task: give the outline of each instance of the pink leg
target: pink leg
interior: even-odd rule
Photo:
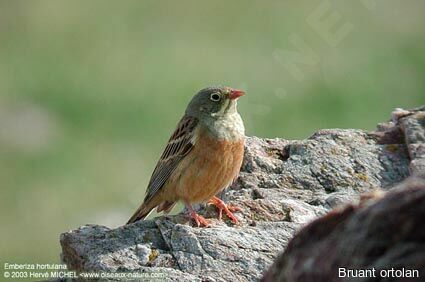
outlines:
[[[209,200],[208,204],[212,204],[216,206],[218,210],[219,214],[219,217],[218,217],[221,221],[223,209],[226,214],[232,221],[235,225],[236,224],[239,222],[235,215],[231,212],[240,211],[241,211],[241,208],[234,206],[226,205],[222,200],[215,196]]]
[[[203,227],[201,226],[208,227],[210,226],[210,222],[203,217],[196,213],[196,212],[188,202],[185,202],[185,205],[189,212],[190,216],[196,223],[198,227]]]

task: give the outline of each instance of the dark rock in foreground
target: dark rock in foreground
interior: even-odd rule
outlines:
[[[81,272],[126,272],[161,273],[167,280],[180,281],[250,281],[259,280],[296,232],[307,223],[341,205],[357,201],[362,192],[386,190],[403,180],[411,174],[423,171],[425,157],[424,140],[425,132],[424,127],[425,113],[423,108],[410,111],[399,110],[393,113],[393,121],[379,125],[377,132],[366,132],[359,130],[343,130],[339,129],[321,130],[308,139],[300,141],[291,141],[280,139],[261,139],[254,137],[247,139],[245,158],[241,174],[237,182],[222,195],[224,200],[242,208],[243,212],[236,214],[242,223],[235,227],[227,220],[223,221],[213,220],[213,228],[196,228],[182,215],[157,218],[114,229],[101,226],[88,225],[61,235],[62,259],[71,269]],[[208,217],[217,217],[213,207],[200,207],[200,213]]]
[[[425,228],[424,224],[425,208],[425,178],[412,177],[382,197],[382,195],[374,195],[357,205],[350,205],[342,209],[333,211],[321,218],[314,221],[300,231],[290,242],[285,251],[276,261],[261,281],[267,282],[284,281],[326,282],[341,281],[341,276],[348,280],[353,279],[357,281],[421,281],[425,278]],[[366,278],[359,270],[368,270]]]

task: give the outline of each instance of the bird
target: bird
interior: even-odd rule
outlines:
[[[195,94],[188,105],[174,132],[171,136],[151,176],[143,202],[126,224],[130,224],[146,218],[155,207],[160,212],[169,213],[176,203],[180,201],[184,203],[189,214],[198,227],[207,227],[211,226],[211,221],[198,214],[191,205],[205,203],[217,206],[219,221],[224,211],[234,224],[238,224],[238,218],[231,212],[242,211],[239,207],[226,204],[216,195],[228,187],[237,179],[243,162],[245,138],[245,129],[243,121],[237,109],[237,103],[239,98],[245,95],[244,91],[222,86],[204,88]]]

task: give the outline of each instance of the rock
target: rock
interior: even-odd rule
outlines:
[[[171,281],[254,281],[260,279],[264,273],[298,230],[313,220],[345,204],[358,201],[361,193],[375,191],[386,191],[409,176],[413,172],[421,172],[420,166],[423,159],[422,137],[424,108],[393,114],[393,121],[379,125],[377,131],[372,132],[350,129],[337,129],[321,130],[306,140],[292,141],[281,139],[263,139],[255,137],[247,138],[244,162],[239,179],[220,196],[227,202],[241,207],[244,211],[236,213],[241,223],[235,227],[226,217],[224,221],[213,220],[212,228],[195,228],[184,214],[156,218],[113,229],[95,225],[87,225],[61,235],[62,259],[70,268],[79,272],[134,272],[147,273],[158,272]],[[199,206],[199,213],[209,218],[218,216],[212,207]]]
[[[411,177],[402,184],[398,186],[384,196],[380,195],[370,197],[356,205],[350,205],[344,208],[332,211],[325,216],[314,221],[300,231],[290,242],[285,251],[272,266],[263,278],[262,282],[289,281],[341,281],[341,276],[346,278],[350,270],[372,270],[374,274],[369,274],[369,277],[352,278],[361,274],[352,274],[351,279],[358,281],[418,281],[420,277],[425,277],[425,229],[424,225],[425,203],[425,178]],[[392,269],[400,271],[405,270],[404,278],[397,273],[389,274]]]

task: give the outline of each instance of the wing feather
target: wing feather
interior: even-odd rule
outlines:
[[[180,121],[175,131],[169,140],[166,147],[157,164],[153,172],[149,183],[144,202],[149,201],[163,186],[169,178],[179,163],[190,151],[194,145],[194,134],[198,121],[196,118],[185,115]]]

